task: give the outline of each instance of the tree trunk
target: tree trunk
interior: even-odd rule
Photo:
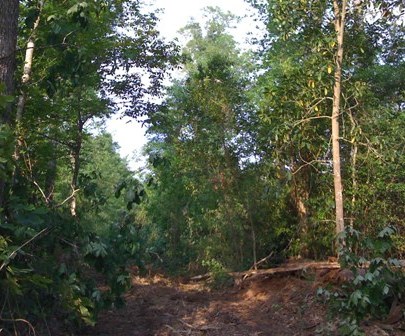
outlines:
[[[13,95],[14,91],[14,75],[16,63],[16,49],[18,29],[19,0],[1,0],[0,3],[0,84],[5,85],[4,95]],[[0,127],[4,124],[10,124],[12,119],[12,106],[10,103],[4,110],[0,110]],[[0,208],[4,208],[5,204],[6,186],[6,181],[3,176],[0,180]],[[1,91],[0,94],[4,94]]]
[[[18,166],[18,162],[20,158],[20,151],[23,146],[22,127],[22,119],[24,110],[26,105],[27,95],[26,88],[30,81],[32,71],[32,67],[35,44],[36,32],[39,25],[41,12],[42,10],[43,1],[39,1],[39,12],[34,24],[32,31],[28,39],[26,50],[23,70],[23,74],[21,80],[21,91],[18,97],[16,112],[16,123],[15,128],[16,142],[14,150],[14,159],[16,162],[13,173],[12,182],[12,186],[14,186],[18,180],[20,173]]]
[[[57,172],[57,163],[56,148],[58,144],[54,141],[52,139],[51,143],[51,147],[50,149],[52,154],[47,164],[47,168],[45,178],[45,192],[46,198],[48,203],[52,203],[54,195],[55,184]]]
[[[80,161],[79,154],[80,150],[77,146],[77,144],[76,143],[76,148],[72,150],[71,155],[71,163],[73,171],[72,175],[71,184],[72,193],[70,201],[70,212],[72,216],[73,217],[77,217],[77,197],[76,193],[78,184],[78,177],[80,166]]]
[[[341,165],[339,133],[340,102],[341,92],[342,63],[343,59],[343,41],[347,0],[337,1],[339,0],[333,0],[335,19],[335,31],[337,35],[336,65],[334,75],[334,92],[333,99],[332,122],[332,145],[333,167],[335,199],[336,219],[336,234],[340,234],[345,229],[344,222],[343,191],[341,172]]]
[[[295,160],[291,159],[292,164],[291,165],[296,173],[293,175],[292,182],[291,195],[298,219],[299,232],[301,241],[300,254],[302,257],[306,258],[310,257],[310,250],[309,246],[310,242],[308,238],[309,229],[308,224],[309,226],[309,213],[307,205],[309,200],[310,194],[310,183],[309,183],[311,175],[310,166],[304,166],[298,167],[294,165],[293,161]]]
[[[12,95],[14,92],[14,74],[16,63],[16,48],[18,28],[19,2],[18,0],[1,0],[0,3],[0,83],[5,83],[5,95]],[[11,105],[0,114],[1,122],[9,124],[11,121]]]
[[[354,226],[356,211],[356,205],[357,183],[357,156],[358,152],[357,137],[357,125],[351,109],[350,108],[348,114],[351,124],[350,136],[351,140],[351,150],[350,154],[351,166],[351,176],[352,190],[351,207],[351,211],[349,223],[350,227]]]
[[[34,24],[33,28],[28,40],[26,49],[24,65],[22,79],[21,77],[21,82],[23,87],[18,99],[16,116],[17,130],[18,131],[19,124],[21,123],[22,117],[24,110],[27,98],[25,90],[25,86],[29,83],[31,77],[33,60],[34,50],[35,46],[36,32],[38,28],[40,21],[41,12],[42,12],[43,1],[39,1],[39,12]]]
[[[309,256],[308,235],[308,212],[306,204],[307,204],[309,198],[309,194],[307,190],[301,189],[297,189],[297,186],[294,187],[293,196],[294,204],[297,212],[299,224],[300,237],[302,241],[300,252],[301,256],[305,258]]]
[[[79,110],[77,113],[77,135],[74,146],[72,147],[71,154],[72,174],[71,185],[72,193],[70,201],[70,210],[72,217],[77,217],[77,196],[78,180],[80,168],[80,155],[82,147],[83,139],[83,134],[84,122],[82,118],[82,114]]]

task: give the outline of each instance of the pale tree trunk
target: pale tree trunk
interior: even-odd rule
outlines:
[[[341,162],[340,151],[339,130],[340,105],[341,89],[342,66],[343,56],[343,41],[347,0],[333,0],[335,19],[335,31],[337,35],[337,49],[335,57],[336,67],[335,65],[334,80],[334,92],[333,99],[332,122],[332,143],[333,165],[335,199],[336,219],[336,234],[340,234],[345,229],[344,222],[343,191],[341,172]]]
[[[42,10],[43,5],[43,1],[39,1],[38,5],[39,9],[39,12],[33,27],[31,34],[28,39],[25,56],[24,66],[21,81],[23,89],[18,98],[17,110],[16,114],[17,132],[20,125],[26,102],[27,97],[25,87],[29,82],[31,77],[33,60],[34,51],[35,45],[36,33],[40,22],[40,18]]]
[[[78,131],[77,136],[75,140],[75,144],[73,146],[71,150],[71,158],[72,170],[73,170],[72,174],[71,185],[72,193],[70,201],[70,210],[72,217],[77,217],[77,202],[78,180],[80,168],[80,155],[82,147],[83,139],[83,134],[84,122],[80,112],[78,112],[77,131]]]
[[[27,99],[27,95],[26,88],[30,81],[32,70],[33,58],[35,45],[36,33],[39,25],[41,13],[42,11],[43,1],[39,1],[38,5],[39,11],[38,15],[36,19],[30,36],[29,36],[26,48],[24,64],[23,70],[23,74],[21,80],[21,86],[22,86],[20,94],[18,97],[16,112],[16,123],[15,127],[16,141],[14,152],[14,160],[16,161],[16,165],[13,172],[12,184],[14,187],[18,179],[20,173],[18,167],[18,162],[20,158],[20,151],[24,144],[21,127],[22,119]]]
[[[14,75],[16,63],[16,49],[18,29],[19,1],[17,0],[0,0],[0,83],[5,85],[4,95],[13,95],[14,91]],[[0,112],[0,127],[4,124],[10,124],[12,119],[12,105],[10,104]],[[4,208],[5,204],[6,186],[6,181],[3,175],[0,179],[0,208]]]

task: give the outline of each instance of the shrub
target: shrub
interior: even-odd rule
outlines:
[[[361,322],[368,318],[382,319],[388,315],[392,306],[404,299],[405,291],[405,275],[398,259],[394,258],[395,252],[393,241],[396,232],[395,228],[389,226],[380,231],[376,237],[365,237],[359,232],[350,227],[340,236],[346,243],[339,253],[339,258],[342,268],[351,270],[353,276],[351,282],[343,283],[339,289],[334,291],[319,289],[317,294],[321,294],[330,301],[333,312],[337,312],[340,317],[340,335],[362,335]]]

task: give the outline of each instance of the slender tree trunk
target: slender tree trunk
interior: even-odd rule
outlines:
[[[31,34],[28,39],[26,50],[23,70],[23,74],[21,80],[21,91],[18,97],[16,112],[16,122],[15,126],[16,142],[13,156],[16,163],[13,171],[12,182],[12,186],[15,186],[18,180],[20,173],[19,169],[18,162],[20,158],[20,151],[23,146],[22,125],[22,119],[27,99],[27,95],[26,88],[30,81],[32,70],[33,59],[35,44],[36,32],[39,25],[43,2],[44,1],[39,1],[39,12],[34,24]]]
[[[72,176],[71,183],[72,195],[70,201],[70,212],[72,216],[73,217],[77,217],[77,197],[76,192],[78,184],[78,177],[80,166],[80,159],[79,154],[80,150],[77,143],[76,143],[74,148],[71,153],[71,162],[73,171]]]
[[[51,141],[51,147],[50,149],[52,154],[50,159],[47,164],[47,169],[45,179],[45,192],[46,198],[50,204],[51,203],[52,203],[54,195],[55,183],[57,171],[57,160],[55,148],[56,148],[58,144],[54,141]]]
[[[299,231],[300,235],[301,241],[300,255],[305,258],[309,257],[310,252],[308,236],[309,229],[308,224],[309,220],[309,213],[307,205],[310,195],[310,190],[309,183],[311,175],[310,166],[305,166],[300,169],[301,170],[293,175],[292,182],[291,195],[298,218]],[[291,159],[291,166],[295,168],[294,161],[295,160]]]
[[[358,147],[355,141],[356,140],[353,141],[351,152],[351,162],[352,168],[351,166],[352,172],[351,170],[352,186],[352,190],[351,209],[350,226],[352,227],[354,226],[356,201],[357,185],[357,169],[356,167],[357,163],[357,159]]]
[[[0,3],[0,84],[5,85],[4,92],[0,92],[0,94],[13,95],[14,91],[14,75],[16,63],[16,49],[18,29],[19,0],[1,0]],[[10,124],[12,119],[12,105],[10,104],[0,111],[0,127],[4,124]],[[6,181],[3,174],[3,175],[0,179],[0,208],[4,208],[6,195]]]
[[[247,206],[248,218],[250,224],[252,241],[252,254],[254,265],[254,269],[257,270],[257,249],[256,234],[253,220],[252,215],[252,210],[250,204],[249,198],[247,198],[247,203],[246,201]]]
[[[24,87],[29,83],[31,77],[32,69],[33,59],[35,44],[36,34],[40,21],[41,13],[42,11],[43,1],[39,1],[39,12],[34,24],[30,37],[28,39],[25,56],[24,66],[21,81],[23,88],[18,98],[17,110],[16,115],[17,131],[22,119],[27,97],[26,92]]]
[[[350,154],[351,166],[351,177],[352,187],[351,210],[350,221],[349,223],[350,227],[354,227],[355,215],[356,211],[355,210],[356,204],[357,182],[357,160],[358,148],[356,136],[356,123],[352,111],[349,109],[348,115],[352,124],[350,132],[351,142],[351,150]]]
[[[336,234],[341,233],[345,229],[344,222],[343,191],[341,172],[341,166],[339,130],[340,105],[341,89],[342,66],[343,56],[343,41],[347,0],[333,0],[335,19],[335,31],[337,35],[337,49],[335,57],[336,59],[336,63],[334,75],[334,92],[333,99],[332,122],[332,144],[333,166],[336,215]]]
[[[82,147],[83,139],[83,132],[84,122],[81,114],[79,110],[78,114],[77,127],[77,136],[75,140],[75,143],[72,149],[71,153],[72,175],[71,183],[72,195],[70,201],[70,210],[72,217],[77,217],[77,197],[78,179],[80,168],[80,155]]]

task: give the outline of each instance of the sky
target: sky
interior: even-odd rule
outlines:
[[[226,11],[242,17],[247,16],[251,13],[249,5],[243,0],[145,0],[146,8],[151,11],[158,7],[164,10],[157,16],[161,19],[157,27],[161,34],[165,39],[170,40],[179,37],[178,30],[186,25],[192,17],[197,21],[201,20],[202,9],[208,6],[217,6]],[[120,147],[120,156],[128,158],[130,169],[137,170],[144,164],[145,159],[142,155],[142,147],[146,144],[145,129],[141,127],[141,123],[139,123],[130,118],[113,118],[107,122],[107,130],[112,134],[114,141],[118,143]],[[248,18],[242,20],[234,34],[236,41],[242,44],[246,41],[248,31],[252,31],[256,25],[252,20]]]

